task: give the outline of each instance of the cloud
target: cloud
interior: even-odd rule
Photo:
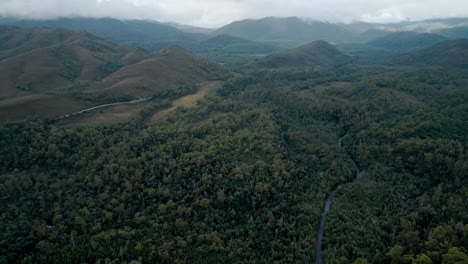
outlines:
[[[331,0],[325,1],[307,0],[162,0],[0,0],[0,16],[15,16],[39,19],[76,16],[95,17],[111,17],[129,19],[153,19],[161,21],[170,21],[201,26],[217,27],[236,20],[251,18],[259,18],[267,16],[296,16],[333,22],[348,22],[354,20],[361,20],[373,22],[395,22],[408,19],[417,20],[439,17],[468,17],[468,1],[464,0],[371,0]]]

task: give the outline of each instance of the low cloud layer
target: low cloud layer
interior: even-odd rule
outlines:
[[[249,18],[259,18],[267,16],[296,16],[333,22],[349,22],[355,20],[360,20],[372,22],[396,22],[404,20],[421,20],[431,18],[462,17],[468,17],[468,1],[464,0],[360,0],[330,0],[326,1],[306,0],[160,0],[0,0],[0,15],[39,19],[76,16],[97,17],[110,17],[130,19],[152,19],[169,22],[170,21],[193,25],[209,27],[217,27],[238,20]]]

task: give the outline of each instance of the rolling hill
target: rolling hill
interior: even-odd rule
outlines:
[[[284,18],[270,17],[259,19],[260,20],[247,20],[237,21],[220,28],[213,33],[217,35],[226,34],[252,40],[261,41],[284,42],[293,44],[298,43],[306,43],[317,40],[325,40],[331,42],[343,42],[347,41],[353,37],[353,33],[352,33],[341,26],[336,24],[317,21],[312,21],[308,22],[295,17]]]
[[[191,92],[189,86],[224,77],[229,73],[217,64],[193,55],[189,52],[177,46],[173,46],[159,53],[151,53],[139,48],[113,43],[85,32],[79,32],[62,29],[38,28],[19,28],[11,26],[0,26],[0,109],[1,121],[12,121],[38,117],[56,117],[98,105],[115,102],[129,101],[143,97],[157,96],[162,99],[175,98],[184,92]]]
[[[468,39],[459,39],[455,40],[446,41],[436,44],[430,47],[407,53],[404,54],[398,57],[397,61],[399,64],[410,65],[421,65],[425,64],[430,65],[438,65],[448,67],[468,67]]]
[[[223,78],[227,74],[226,70],[222,69],[219,65],[192,54],[186,50],[178,46],[171,46],[171,47],[158,53],[151,57],[138,63],[126,66],[117,71],[104,79],[97,89],[90,91],[93,94],[119,94],[133,96],[141,96],[139,97],[149,96],[162,91],[186,85],[193,85],[211,80]]]
[[[32,93],[40,93],[56,91],[71,85],[84,82],[97,81],[126,65],[135,63],[149,56],[149,53],[141,49],[114,44],[85,32],[77,32],[60,29],[37,28],[26,29],[0,26],[0,82],[1,88],[0,97],[12,97]]]
[[[427,47],[446,40],[443,36],[435,34],[427,33],[421,33],[406,31],[408,32],[398,32],[392,33],[368,42],[368,45],[374,47],[387,49],[392,50],[407,50],[420,48]]]
[[[316,41],[309,44],[290,50],[275,54],[270,55],[258,61],[257,64],[262,67],[270,68],[289,69],[294,69],[307,68],[321,66],[328,66],[332,67],[341,65],[348,62],[352,59],[341,52],[334,46],[324,41]]]

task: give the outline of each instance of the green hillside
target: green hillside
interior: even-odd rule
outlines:
[[[217,35],[201,42],[199,44],[194,50],[194,52],[201,53],[211,53],[234,54],[265,54],[274,52],[279,50],[279,47],[269,44],[244,39],[228,35]]]
[[[464,26],[466,27],[460,27],[448,28],[435,31],[438,34],[442,35],[447,38],[454,39],[464,38],[468,38],[468,26]]]
[[[421,65],[425,64],[432,65],[446,66],[467,67],[468,65],[468,39],[460,39],[458,40],[445,41],[434,45],[430,47],[411,52],[406,53],[402,55],[397,58],[397,62],[400,64],[413,65]]]
[[[395,32],[373,40],[367,43],[373,47],[382,48],[392,50],[407,50],[427,47],[446,40],[443,36],[435,34],[427,33],[407,32]]]
[[[274,54],[268,56],[259,60],[257,64],[262,67],[284,69],[296,69],[313,68],[319,66],[329,66],[333,67],[342,65],[350,61],[351,58],[341,52],[334,46],[324,41],[317,41],[297,48]]]

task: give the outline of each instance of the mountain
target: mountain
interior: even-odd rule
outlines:
[[[355,21],[351,23],[340,23],[336,24],[339,25],[347,30],[356,34],[361,34],[369,30],[374,29],[380,26],[381,26],[381,24],[375,23],[371,23],[359,21]]]
[[[270,55],[258,61],[258,64],[263,67],[270,68],[294,69],[303,68],[307,68],[319,66],[338,66],[346,63],[350,61],[350,57],[342,53],[334,46],[324,41],[316,41],[309,44],[290,50],[275,54]]]
[[[279,47],[274,45],[265,43],[248,40],[241,38],[228,35],[217,35],[201,42],[199,44],[195,51],[202,53],[210,53],[214,52],[218,53],[237,54],[262,54],[271,53],[279,50]]]
[[[331,42],[343,42],[352,38],[353,34],[341,26],[336,24],[317,21],[305,21],[295,17],[282,18],[272,17],[268,17],[257,20],[247,20],[237,21],[216,30],[213,34],[217,35],[226,34],[251,40],[262,41],[267,41],[297,43],[306,43],[317,40],[325,40]]]
[[[356,36],[353,42],[358,43],[366,43],[386,36],[395,32],[392,31],[382,30],[374,28],[373,28],[365,31]]]
[[[468,18],[449,18],[447,19],[433,19],[421,21],[402,23],[399,24],[400,30],[406,31],[427,32],[431,32],[429,33],[435,32],[439,30],[459,27],[468,26]]]
[[[427,33],[407,32],[398,32],[392,33],[368,42],[368,45],[375,47],[393,50],[406,50],[427,47],[446,40],[443,36],[435,34]]]
[[[208,34],[210,34],[216,30],[213,28],[209,28],[199,27],[188,25],[173,22],[163,23],[159,22],[159,23],[171,26],[176,28],[182,31],[189,33]]]
[[[217,64],[196,56],[184,49],[178,46],[173,46],[160,52],[149,58],[138,63],[126,66],[117,71],[104,79],[97,89],[90,91],[93,94],[117,94],[135,96],[150,96],[161,91],[186,85],[193,85],[211,80],[219,79],[227,75],[227,71],[223,69]]]
[[[207,38],[205,35],[185,32],[172,26],[154,21],[144,20],[121,20],[110,18],[101,18],[97,19],[91,18],[64,18],[52,20],[25,20],[9,19],[3,18],[0,23],[26,28],[35,27],[61,28],[80,31],[86,31],[90,33],[114,42],[134,45],[151,50],[163,48],[173,43],[186,43],[187,45],[198,42]]]
[[[466,27],[459,27],[449,28],[441,29],[434,32],[447,38],[454,39],[464,38],[468,38],[468,26],[464,26]]]
[[[434,45],[430,47],[407,53],[400,56],[397,60],[399,64],[410,65],[421,65],[423,64],[434,65],[458,67],[468,67],[468,39],[459,39],[457,40],[451,40],[442,42]]]
[[[77,32],[61,29],[38,28],[24,29],[8,26],[0,26],[0,97],[9,97],[31,93],[55,91],[77,83],[97,81],[126,65],[135,63],[149,56],[149,53],[141,49],[114,44],[85,32]]]

